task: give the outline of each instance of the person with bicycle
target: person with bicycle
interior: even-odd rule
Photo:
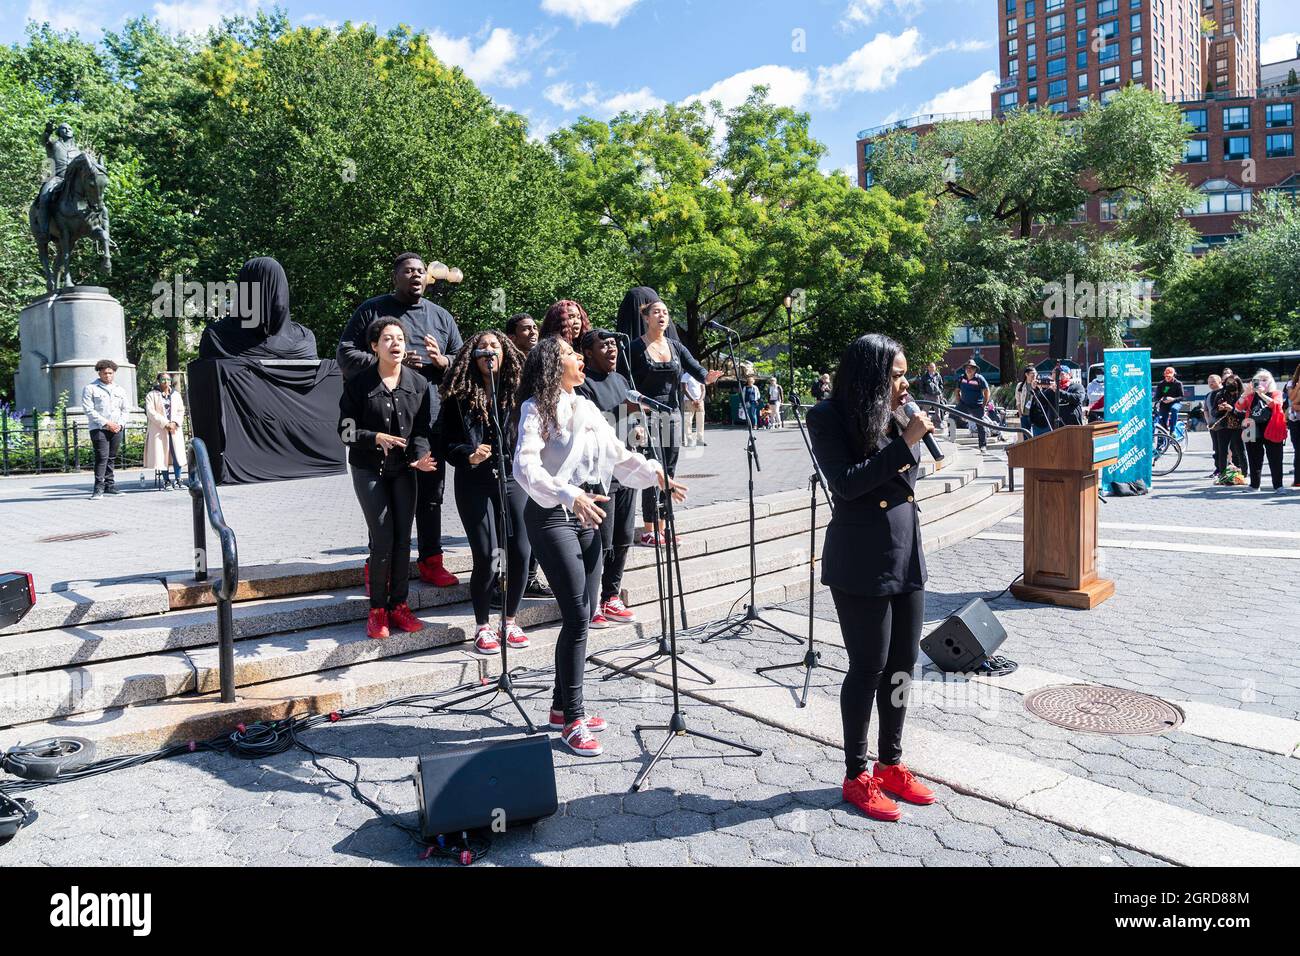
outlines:
[[[1163,374],[1163,380],[1156,385],[1154,397],[1157,419],[1157,423],[1173,434],[1182,401],[1185,395],[1183,383],[1176,376],[1176,370],[1172,367],[1165,367]]]

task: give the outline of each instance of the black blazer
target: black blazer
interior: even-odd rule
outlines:
[[[865,459],[854,452],[845,420],[832,400],[821,401],[807,412],[806,422],[813,450],[832,496],[835,511],[827,528],[822,556],[822,584],[859,596],[878,597],[922,590],[927,577],[915,492],[920,460],[919,446],[908,446],[894,426]]]
[[[339,433],[349,451],[349,462],[353,467],[394,475],[431,450],[430,389],[428,381],[419,373],[403,365],[398,383],[391,394],[380,379],[379,368],[376,363],[345,382],[340,400]],[[376,433],[397,434],[409,441],[405,449],[395,449],[386,455],[376,445]],[[392,420],[395,405],[396,423]]]
[[[481,422],[468,406],[456,398],[443,401],[440,417],[440,429],[445,448],[445,458],[456,467],[458,477],[463,473],[468,477],[495,485],[496,445],[495,429],[491,422]],[[500,412],[501,423],[506,432],[505,458],[507,473],[507,480],[511,480],[511,470],[514,439],[511,427],[511,409],[506,402]],[[469,458],[481,444],[493,446],[493,455],[479,465],[470,465]]]

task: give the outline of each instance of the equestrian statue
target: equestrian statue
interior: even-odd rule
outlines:
[[[109,215],[104,200],[108,179],[105,168],[91,152],[78,147],[71,127],[63,122],[56,128],[51,120],[46,125],[44,135],[45,150],[53,164],[53,174],[45,180],[29,212],[30,229],[38,249],[48,292],[77,284],[70,270],[70,260],[76,245],[81,239],[89,237],[101,249],[100,266],[106,272],[111,272],[111,250],[117,246],[110,237]],[[52,268],[48,246],[52,242],[58,243]]]

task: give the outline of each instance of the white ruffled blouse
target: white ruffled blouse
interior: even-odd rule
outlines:
[[[616,478],[622,487],[641,489],[657,486],[661,470],[660,465],[627,448],[610,423],[589,399],[562,390],[557,402],[555,427],[547,438],[542,437],[540,416],[534,399],[527,399],[521,407],[517,442],[512,469],[515,480],[528,495],[541,506],[551,508],[559,506],[571,510],[576,499],[583,493],[582,484],[598,484],[608,489],[612,478]]]

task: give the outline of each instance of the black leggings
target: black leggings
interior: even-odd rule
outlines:
[[[601,540],[597,529],[581,527],[576,517],[562,507],[546,508],[529,499],[524,510],[524,522],[530,542],[550,586],[562,615],[562,625],[555,648],[555,685],[551,709],[564,711],[565,724],[584,717],[583,684],[588,626],[594,609],[590,606],[590,595],[599,579],[601,563]]]
[[[1262,439],[1258,441],[1246,443],[1246,452],[1250,467],[1250,484],[1253,489],[1259,489],[1262,482],[1262,473],[1265,456],[1267,457],[1273,488],[1281,488],[1283,481],[1283,443]]]
[[[1214,450],[1215,471],[1220,474],[1226,467],[1230,452],[1234,463],[1243,473],[1247,470],[1245,453],[1242,440],[1242,433],[1240,429],[1232,429],[1223,428],[1210,431]]]
[[[407,601],[409,588],[412,521],[415,509],[416,493],[415,473],[409,468],[394,476],[382,476],[377,472],[362,468],[352,467],[352,482],[367,522],[370,540],[370,605],[372,609],[391,609]]]
[[[435,451],[434,456],[437,461],[437,468],[432,472],[416,471],[418,487],[415,517],[418,545],[418,555],[420,560],[443,554],[441,513],[445,487],[447,464],[439,452]],[[435,448],[438,439],[435,435]]]
[[[509,510],[510,535],[499,534],[497,527],[500,509],[498,483],[471,476],[470,469],[456,469],[454,484],[456,504],[473,557],[473,568],[470,581],[470,592],[477,624],[482,625],[490,621],[490,600],[496,575],[496,555],[503,539],[508,552],[506,616],[513,617],[517,612],[525,587],[530,556],[529,539],[524,527],[524,508],[528,498],[512,477],[506,480],[506,493]]]
[[[670,477],[675,476],[680,449],[682,430],[682,420],[679,411],[670,414],[656,413],[648,417],[647,429],[653,441],[649,442],[645,451],[645,457],[654,460],[657,456],[657,446],[663,448],[665,473]],[[665,493],[662,489],[652,487],[643,490],[641,496],[643,522],[654,523],[657,517],[657,506],[660,496]]]
[[[636,489],[618,487],[616,483],[611,496],[611,501],[605,504],[606,517],[600,532],[604,554],[599,593],[595,597],[601,602],[619,596],[628,551],[635,535],[636,500],[638,496]]]
[[[901,762],[901,739],[911,678],[918,657],[920,637],[924,614],[924,590],[880,597],[859,596],[831,587],[831,591],[849,659],[849,668],[843,683],[840,700],[843,728],[846,778],[853,779],[867,769],[867,741],[872,701],[875,697],[879,716],[879,761],[887,765]]]

